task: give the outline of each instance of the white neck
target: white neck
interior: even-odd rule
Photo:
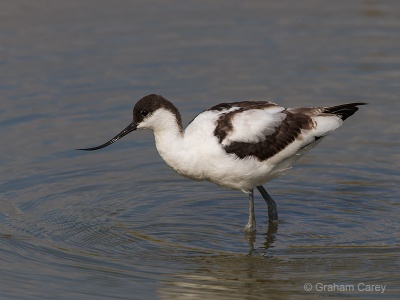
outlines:
[[[182,129],[182,125],[173,112],[165,109],[159,109],[145,121],[141,124],[139,128],[145,128],[152,129],[154,133],[156,145],[158,152],[164,161],[173,169],[180,174],[187,176],[191,176],[188,174],[189,170],[188,165],[190,158],[187,151],[185,151],[184,140],[184,134]]]
[[[172,114],[168,117],[164,116],[163,121],[164,123],[162,128],[154,129],[154,133],[156,145],[158,152],[165,162],[172,168],[178,172],[182,168],[181,165],[183,149],[183,133],[177,123],[175,118]]]

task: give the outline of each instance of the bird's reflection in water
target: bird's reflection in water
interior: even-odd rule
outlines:
[[[268,250],[272,245],[274,242],[276,238],[276,234],[278,229],[278,224],[277,222],[273,222],[268,224],[268,226],[267,230],[264,234],[256,233],[258,232],[247,233],[246,236],[247,241],[249,245],[249,251],[247,255],[250,256],[254,255],[255,250],[254,243],[255,245],[257,235],[259,237],[263,235],[265,240],[263,243],[263,247],[261,247],[265,250]],[[266,254],[265,252],[264,255]]]
[[[288,284],[284,282],[277,281],[275,277],[268,275],[277,273],[285,262],[272,256],[265,255],[267,251],[273,244],[276,238],[278,224],[273,223],[268,226],[264,232],[260,229],[255,233],[247,233],[245,236],[250,248],[247,255],[240,254],[212,255],[208,256],[201,255],[193,257],[189,261],[195,266],[183,272],[168,275],[161,283],[157,293],[160,299],[240,299],[263,299],[265,295],[285,293],[285,291],[281,292],[282,288],[281,284]],[[255,249],[256,239],[262,239],[261,245]],[[264,255],[259,254],[264,252]]]

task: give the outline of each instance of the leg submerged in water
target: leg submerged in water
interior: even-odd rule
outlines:
[[[254,210],[254,201],[253,188],[249,193],[249,219],[244,229],[244,231],[249,233],[254,232],[255,232],[256,228],[256,222]]]
[[[274,201],[268,193],[263,186],[259,185],[261,186],[257,186],[258,191],[260,192],[266,202],[268,206],[268,211],[269,223],[271,223],[278,220],[278,215],[276,202]]]

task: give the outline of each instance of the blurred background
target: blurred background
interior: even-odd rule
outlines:
[[[397,298],[400,293],[399,221],[400,177],[399,171],[400,21],[400,2],[394,0],[316,1],[312,0],[252,1],[124,1],[84,1],[16,0],[0,2],[0,163],[0,299],[9,299],[315,299],[322,297]],[[258,194],[256,201],[257,233],[251,237],[241,232],[247,220],[247,196],[239,192],[222,189],[209,183],[193,182],[178,176],[167,167],[157,154],[152,132],[135,132],[108,148],[94,153],[82,153],[73,149],[98,145],[110,139],[131,122],[131,110],[136,101],[150,93],[162,94],[179,108],[186,124],[199,112],[220,102],[247,100],[269,100],[288,107],[305,106],[327,106],[351,102],[368,102],[334,134],[327,138],[298,163],[289,174],[264,185],[278,204],[280,224],[268,227],[266,205]],[[355,291],[315,291],[316,283],[354,285]],[[356,290],[360,283],[386,285],[385,293]],[[304,291],[305,283],[311,283],[313,291]]]

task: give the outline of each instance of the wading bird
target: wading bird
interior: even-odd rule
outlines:
[[[253,192],[256,187],[268,205],[269,223],[278,220],[278,214],[276,204],[262,185],[274,178],[284,174],[300,157],[318,144],[326,136],[341,126],[344,121],[358,110],[358,106],[367,103],[351,103],[329,107],[285,108],[274,103],[265,101],[247,101],[218,104],[200,113],[183,129],[181,116],[177,108],[169,101],[159,95],[151,94],[140,99],[133,108],[133,121],[122,131],[108,142],[96,147],[77,150],[91,151],[107,147],[132,131],[144,129],[150,129],[154,131],[156,146],[159,154],[168,165],[179,174],[194,180],[207,180],[220,186],[241,191],[249,195],[249,219],[244,231],[253,233],[256,229]]]

